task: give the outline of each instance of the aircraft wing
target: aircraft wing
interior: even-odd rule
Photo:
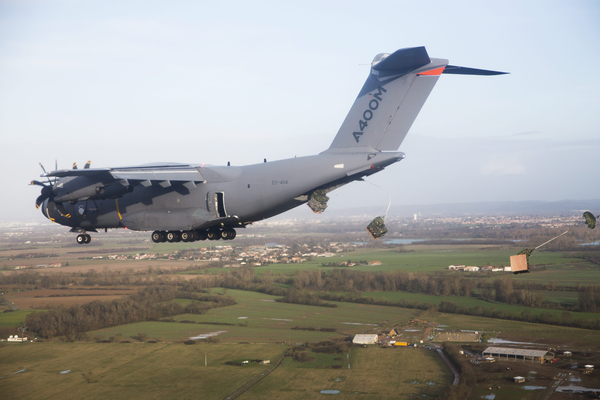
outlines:
[[[79,169],[63,170],[53,171],[42,175],[42,177],[78,177],[83,176],[91,179],[100,181],[104,180],[131,181],[151,184],[153,182],[165,183],[166,182],[187,182],[200,183],[206,181],[196,166],[180,164],[172,165],[166,164],[164,165],[155,165],[117,168],[99,168]]]

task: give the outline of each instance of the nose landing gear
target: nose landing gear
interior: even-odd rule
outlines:
[[[87,244],[91,242],[91,237],[89,234],[83,233],[84,234],[79,234],[76,239],[77,243],[80,244]]]

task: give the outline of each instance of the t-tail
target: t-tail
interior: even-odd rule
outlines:
[[[424,47],[404,48],[390,54],[383,53],[376,56],[371,64],[370,74],[336,136],[326,153],[368,152],[379,151],[397,151],[441,74],[488,75],[505,74],[500,72],[448,65],[448,60],[429,57]]]

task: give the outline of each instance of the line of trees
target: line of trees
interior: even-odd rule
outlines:
[[[600,285],[594,285],[592,286],[585,286],[580,288],[578,295],[578,307],[580,311],[587,312],[600,312]]]
[[[448,313],[476,316],[490,318],[556,325],[568,326],[586,329],[600,330],[600,319],[574,319],[569,311],[565,311],[560,315],[549,312],[534,314],[527,310],[519,314],[515,314],[501,310],[497,310],[493,307],[489,308],[485,308],[480,306],[470,307],[459,306],[451,301],[443,301],[437,306],[430,303],[422,303],[416,300],[412,300],[402,299],[398,301],[393,301],[385,299],[376,299],[372,297],[364,297],[359,293],[348,293],[344,294],[328,293],[318,293],[320,299],[328,301],[350,302],[362,304],[367,304],[436,311]]]
[[[119,299],[108,302],[95,301],[90,303],[68,307],[62,307],[44,312],[35,312],[26,316],[25,325],[28,330],[46,338],[61,336],[65,336],[68,341],[76,340],[85,332],[113,326],[145,321],[150,321],[185,313],[202,313],[212,308],[235,304],[235,300],[227,296],[198,296],[199,301],[194,301],[186,306],[171,301],[181,294],[175,286],[150,286],[124,299]]]

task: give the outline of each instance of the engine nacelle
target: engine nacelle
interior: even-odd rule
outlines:
[[[53,188],[54,196],[54,200],[59,203],[68,202],[73,202],[87,200],[100,200],[119,197],[134,190],[132,185],[123,186],[122,184],[115,182],[100,182],[84,177],[69,177],[60,180]]]

